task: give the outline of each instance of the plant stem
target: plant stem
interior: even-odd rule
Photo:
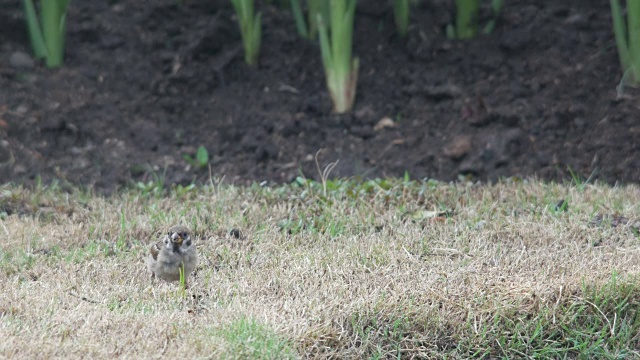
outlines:
[[[406,37],[408,31],[409,13],[409,0],[394,0],[394,14],[395,22],[398,33],[400,37]]]
[[[301,0],[290,0],[290,4],[296,25],[297,33],[302,37],[306,38],[310,38],[309,34],[307,30],[307,25],[304,19],[303,12],[300,4]]]
[[[324,19],[328,19],[330,12],[330,2],[326,0],[308,0],[308,18],[309,28],[308,35],[309,39],[314,39],[316,38],[319,26],[318,21],[318,14]]]
[[[628,19],[627,23],[628,33],[628,43],[630,62],[630,66],[632,70],[634,84],[638,84],[640,81],[640,1],[636,0],[628,0],[627,5]]]
[[[621,66],[624,72],[622,83],[626,83],[628,78],[630,84],[637,85],[640,81],[640,2],[635,0],[631,1],[627,1],[627,21],[625,22],[619,0],[610,0],[613,28]]]
[[[254,0],[231,0],[237,14],[241,32],[245,54],[245,62],[251,66],[255,66],[257,63],[261,42],[261,13],[254,14]]]
[[[45,58],[46,65],[51,68],[60,66],[63,62],[64,52],[64,44],[66,29],[66,12],[69,0],[44,0],[40,1],[40,22],[38,19],[33,0],[24,0],[25,17],[27,22],[31,42],[36,58]]]
[[[456,37],[460,39],[468,39],[477,36],[479,4],[479,0],[456,0]]]
[[[328,89],[334,103],[334,112],[343,113],[351,110],[355,99],[359,61],[352,58],[352,39],[356,0],[330,0],[330,10],[331,36],[329,37],[329,31],[321,15],[318,15],[321,51]]]
[[[47,57],[47,48],[44,41],[40,25],[34,5],[33,0],[24,0],[23,3],[24,4],[25,18],[27,25],[32,47],[36,58],[41,59]]]

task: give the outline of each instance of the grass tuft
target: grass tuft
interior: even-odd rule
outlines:
[[[568,184],[546,184],[531,180],[507,180],[494,185],[411,180],[408,176],[403,179],[298,181],[290,185],[275,187],[196,186],[187,191],[165,189],[151,196],[137,187],[106,197],[81,191],[64,192],[59,186],[38,186],[33,189],[10,185],[0,187],[0,208],[6,213],[0,221],[0,287],[0,337],[0,357],[42,357],[84,355],[88,357],[136,357],[292,358],[305,357],[366,358],[634,358],[640,356],[640,236],[640,188],[634,185],[610,187],[587,181]],[[201,259],[185,290],[177,283],[151,282],[143,261],[149,244],[157,239],[168,226],[181,222],[191,226]]]

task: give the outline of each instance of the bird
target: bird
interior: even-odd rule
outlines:
[[[147,265],[151,273],[152,278],[157,277],[170,282],[180,280],[180,270],[183,269],[185,284],[187,288],[187,278],[197,265],[198,257],[196,247],[192,240],[190,231],[186,226],[180,225],[176,225],[169,228],[168,233],[161,238],[158,242],[152,244],[149,249],[149,255],[146,260]]]

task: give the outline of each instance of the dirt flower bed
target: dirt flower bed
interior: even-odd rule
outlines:
[[[265,2],[258,4],[263,13],[263,48],[256,70],[243,64],[240,38],[230,2],[221,0],[72,1],[69,10],[65,66],[52,71],[32,62],[19,0],[6,0],[0,19],[0,181],[33,181],[39,175],[46,180],[57,178],[107,191],[131,182],[161,176],[166,183],[185,183],[208,179],[211,173],[236,183],[267,180],[286,183],[298,175],[318,178],[314,156],[321,148],[320,165],[339,160],[332,176],[402,176],[407,170],[413,178],[457,179],[460,174],[487,181],[509,176],[537,176],[544,179],[566,178],[571,173],[612,182],[634,182],[640,179],[638,100],[634,93],[616,93],[621,74],[612,31],[608,1],[508,1],[494,32],[466,42],[448,40],[443,31],[453,16],[450,1],[423,1],[412,12],[408,38],[398,39],[388,1],[360,1],[357,9],[354,42],[361,69],[354,112],[340,116],[332,115],[317,44],[298,38],[290,12]],[[210,167],[193,167],[183,159],[203,144],[210,154]]]

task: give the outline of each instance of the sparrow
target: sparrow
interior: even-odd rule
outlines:
[[[186,288],[188,275],[196,268],[198,257],[196,247],[190,236],[190,230],[186,227],[181,225],[177,225],[171,227],[166,235],[163,236],[161,240],[151,245],[149,251],[151,252],[147,258],[147,265],[152,274],[152,278],[157,277],[167,281],[180,281],[180,269],[183,268]]]

